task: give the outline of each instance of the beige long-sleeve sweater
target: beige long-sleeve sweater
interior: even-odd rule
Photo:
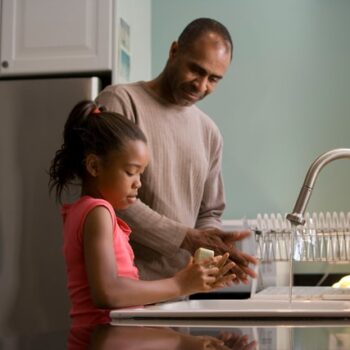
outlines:
[[[117,213],[132,228],[131,241],[135,254],[135,261],[143,279],[157,279],[171,276],[186,264],[190,253],[180,248],[188,228],[220,227],[220,218],[225,206],[221,169],[222,147],[222,137],[217,127],[211,119],[195,106],[180,107],[162,100],[142,82],[131,84],[109,86],[100,93],[96,101],[110,110],[122,114],[137,124],[145,133],[150,151],[151,160],[141,179],[142,186],[139,192],[139,200],[127,209]]]

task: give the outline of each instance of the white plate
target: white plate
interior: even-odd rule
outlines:
[[[171,302],[136,308],[119,309],[110,311],[110,316],[112,319],[127,318],[246,318],[267,317],[271,318],[288,317],[299,317],[305,318],[309,317],[344,318],[350,317],[350,302],[346,301],[334,301],[316,300],[294,301],[290,302],[281,300],[255,300],[250,299],[246,300],[195,300]]]

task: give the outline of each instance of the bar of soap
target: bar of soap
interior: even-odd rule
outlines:
[[[215,251],[204,248],[198,248],[195,253],[194,256],[194,260],[195,262],[199,262],[205,260],[207,260],[213,257],[214,257],[214,252]]]

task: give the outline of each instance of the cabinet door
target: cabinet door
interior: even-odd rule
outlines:
[[[39,73],[79,72],[105,70],[110,70],[112,66],[111,60],[112,40],[112,0],[2,0],[1,29],[1,66],[0,71],[1,75],[34,74]]]

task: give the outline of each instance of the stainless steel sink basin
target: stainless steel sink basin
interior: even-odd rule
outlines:
[[[112,310],[110,314],[112,319],[121,318],[250,318],[259,317],[276,318],[281,317],[300,318],[304,317],[331,318],[341,318],[350,317],[350,301],[344,301],[306,300],[290,302],[282,300],[255,300],[249,299],[247,300],[195,300],[172,302],[143,307]]]

